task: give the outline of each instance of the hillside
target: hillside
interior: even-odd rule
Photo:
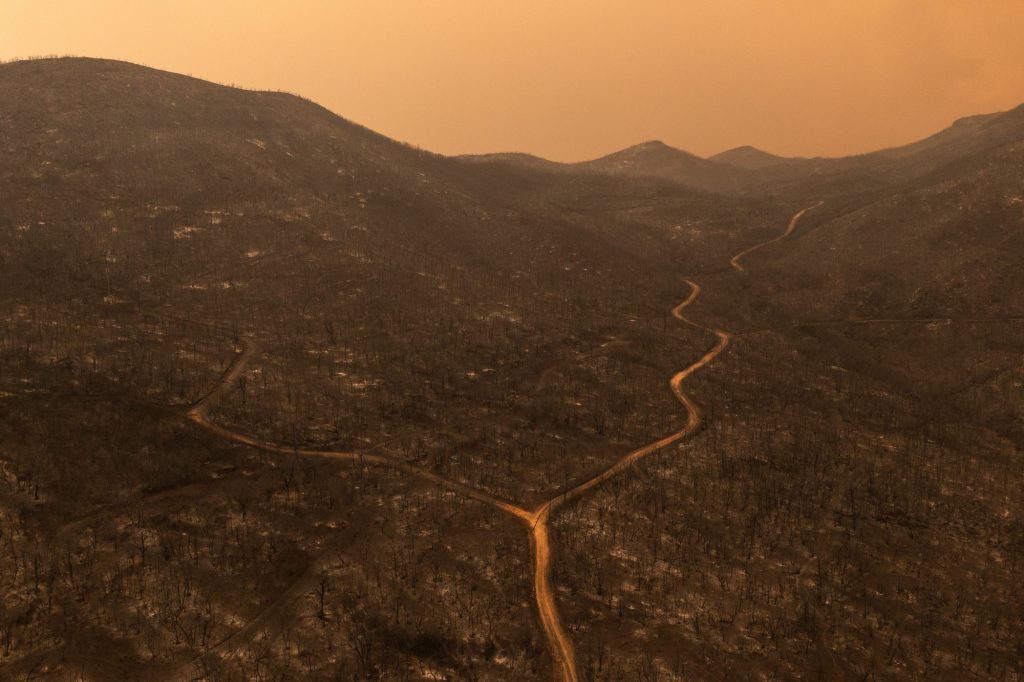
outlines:
[[[722,194],[734,194],[740,191],[746,178],[744,169],[702,158],[670,146],[660,141],[647,141],[593,160],[573,163],[558,163],[527,154],[517,153],[473,155],[458,157],[464,161],[475,164],[492,164],[512,166],[551,173],[600,175],[669,181],[693,189]]]
[[[0,209],[0,258],[11,285],[5,292],[9,356],[27,333],[35,357],[64,357],[77,368],[86,355],[118,366],[93,366],[94,375],[116,372],[145,392],[161,393],[150,383],[164,357],[118,359],[118,338],[143,320],[178,319],[231,331],[229,338],[204,340],[221,357],[241,335],[271,336],[265,345],[286,355],[301,349],[340,400],[363,391],[380,391],[382,415],[418,414],[422,420],[435,410],[477,409],[502,395],[532,392],[509,382],[530,381],[534,357],[549,362],[588,339],[604,338],[637,314],[641,290],[664,296],[678,290],[677,265],[708,257],[693,241],[728,232],[725,248],[756,222],[784,211],[758,203],[726,205],[668,183],[630,181],[611,190],[600,176],[567,175],[556,181],[531,172],[492,166],[470,170],[462,163],[402,146],[291,95],[242,91],[114,62],[61,60],[10,64],[0,69],[0,95],[13,105],[4,108],[0,191],[11,200]],[[51,338],[40,330],[70,320],[84,329],[71,338]],[[523,367],[478,381],[474,378],[513,358]],[[195,391],[192,379],[178,374],[177,400]],[[355,364],[354,353],[365,360],[338,386],[339,365]],[[414,376],[440,371],[439,362],[451,374],[423,385]],[[699,232],[668,231],[668,224],[711,224]],[[522,404],[513,420],[536,419],[534,405]],[[553,438],[550,423],[529,427],[541,439]],[[412,373],[393,376],[396,357]],[[310,406],[292,406],[293,417],[303,419]],[[268,424],[280,417],[268,396]],[[669,217],[650,205],[677,207]],[[511,480],[508,495],[527,494]],[[342,335],[346,350],[330,350]],[[368,436],[347,432],[347,443]],[[204,370],[199,357],[190,371]]]
[[[1024,178],[1024,108],[1002,114],[974,117],[914,145],[846,160],[834,160],[835,167],[874,164],[878,189],[845,197],[842,187],[830,187],[822,196],[827,203],[806,230],[787,242],[786,248],[761,253],[762,269],[784,282],[798,306],[812,305],[817,315],[944,317],[952,316],[1009,317],[1024,315],[1024,310],[1008,292],[1020,291],[1024,285],[1020,275],[1024,248],[1022,183]]]
[[[975,116],[955,122],[949,127],[923,140],[903,146],[855,156],[836,158],[792,159],[785,163],[764,166],[745,188],[748,193],[799,193],[805,196],[852,196],[882,193],[926,179],[930,174],[947,171],[956,174],[955,166],[1019,140],[1024,122],[1024,106],[1007,112]]]
[[[707,191],[734,192],[742,185],[743,173],[734,169],[696,156],[657,141],[649,141],[591,161],[575,164],[578,170],[616,175],[626,175],[662,178]]]
[[[913,182],[945,167],[1011,143],[1019,137],[1023,106],[1012,111],[968,117],[923,140],[902,146],[854,156],[834,158],[786,158],[767,153],[750,146],[741,146],[704,159],[657,141],[645,142],[594,160],[564,164],[550,161],[527,154],[492,154],[465,156],[459,159],[470,163],[522,168],[549,173],[583,173],[638,178],[658,178],[699,190],[732,196],[784,196],[805,201],[814,197],[848,197],[852,200],[886,191],[903,183]]]
[[[497,164],[521,167],[549,173],[560,172],[564,170],[564,165],[557,162],[552,161],[530,154],[514,152],[495,153],[468,155],[463,155],[456,158],[470,163],[485,164]]]
[[[1021,348],[1024,313],[1024,109],[972,118],[911,146],[843,159],[784,159],[745,147],[706,160],[654,141],[581,164],[559,164],[519,153],[447,158],[395,142],[292,94],[248,91],[111,60],[49,59],[0,65],[0,653],[0,679],[177,680],[412,680],[1020,679],[1024,614]]]
[[[285,445],[388,452],[394,458],[524,504],[579,479],[675,420],[675,409],[661,389],[661,366],[671,367],[680,341],[659,345],[658,358],[636,372],[634,344],[655,348],[664,312],[645,305],[651,298],[670,302],[683,289],[676,267],[708,257],[696,246],[709,239],[726,248],[755,226],[781,219],[786,209],[761,203],[727,205],[670,183],[632,180],[607,188],[603,176],[550,176],[497,166],[477,168],[393,142],[293,95],[244,91],[119,62],[61,58],[0,65],[0,212],[0,312],[5,322],[0,348],[4,489],[2,519],[26,519],[1,573],[17,660],[0,661],[0,678],[32,665],[57,640],[54,657],[102,679],[139,678],[153,673],[133,654],[129,663],[93,664],[91,639],[73,646],[50,628],[53,622],[89,622],[87,637],[138,652],[137,634],[108,629],[143,598],[127,586],[99,607],[102,590],[54,583],[59,620],[39,611],[21,566],[31,538],[44,538],[39,561],[49,562],[72,528],[95,527],[111,540],[80,566],[100,577],[130,543],[180,543],[182,529],[201,547],[222,547],[224,523],[244,529],[245,540],[224,556],[200,551],[186,577],[172,560],[134,564],[131,579],[164,586],[197,581],[188,606],[146,602],[157,614],[147,630],[164,671],[231,632],[232,612],[272,627],[291,618],[270,610],[281,590],[301,590],[325,569],[342,585],[389,565],[433,572],[440,590],[458,583],[487,584],[488,599],[527,589],[528,556],[484,577],[463,554],[465,543],[393,556],[359,549],[377,536],[364,530],[382,522],[396,538],[432,523],[406,524],[379,505],[400,498],[406,515],[449,517],[433,486],[417,479],[394,484],[386,472],[365,472],[365,493],[352,494],[349,468],[327,460],[275,463],[190,427],[180,412],[207,390],[246,336],[258,340],[262,356],[210,417],[239,431]],[[474,665],[486,645],[492,678],[523,677],[544,664],[546,647],[532,619],[486,599],[494,630],[486,641],[467,640],[465,625],[441,612],[439,621],[384,633],[374,629],[395,604],[367,602],[346,626],[375,639],[371,667],[431,661],[418,637],[441,637],[450,652],[430,664],[452,672]],[[433,592],[397,589],[386,594],[408,613],[429,613]],[[469,542],[485,555],[491,543],[520,542],[500,518],[466,522],[493,528],[494,538]],[[263,573],[246,571],[254,552],[265,557]],[[146,512],[126,525],[125,511],[141,506]],[[606,354],[592,355],[593,347],[611,342]],[[350,529],[338,538],[325,523]]]

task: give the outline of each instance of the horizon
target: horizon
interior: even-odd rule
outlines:
[[[715,5],[644,3],[639,7],[571,2],[553,8],[535,1],[510,6],[466,7],[453,0],[423,5],[361,7],[308,0],[283,8],[270,3],[148,3],[143,7],[126,7],[114,0],[85,3],[13,0],[0,9],[0,59],[9,60],[41,54],[74,54],[121,60],[249,89],[292,91],[389,137],[447,155],[521,152],[560,162],[586,161],[655,138],[704,158],[745,145],[785,157],[839,157],[876,151],[921,139],[966,116],[1007,110],[1024,100],[1024,48],[1013,27],[1024,24],[1024,5],[1004,0],[972,7],[948,1],[919,6],[902,0],[873,0],[850,8],[837,1],[813,4],[788,0],[785,7],[735,0]]]
[[[524,155],[546,161],[568,165],[595,161],[628,150],[650,144],[661,144],[673,150],[692,155],[705,160],[713,160],[717,156],[731,152],[746,149],[783,159],[837,159],[875,153],[915,143],[929,138],[948,129],[962,120],[1002,114],[1024,105],[1024,101],[1003,110],[970,113],[949,121],[943,126],[912,139],[901,141],[891,145],[844,155],[789,156],[751,144],[741,144],[704,155],[673,145],[658,137],[642,140],[586,158],[558,160],[525,150],[510,149],[463,153],[448,153],[426,147],[413,140],[396,139],[374,127],[372,123],[355,120],[300,92],[274,89],[251,88],[238,83],[217,81],[185,72],[179,72],[143,63],[101,56],[70,54],[43,54],[0,60],[0,66],[25,62],[71,59],[109,61],[151,70],[195,79],[222,87],[251,92],[281,92],[307,100],[325,108],[333,115],[382,135],[397,142],[409,145],[428,152],[451,158],[481,156]]]

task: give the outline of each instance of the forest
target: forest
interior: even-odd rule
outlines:
[[[647,144],[590,164],[562,165],[514,156],[444,157],[392,141],[290,94],[241,90],[116,61],[47,59],[0,64],[0,664],[3,680],[486,680],[1023,679],[1024,675],[1024,355],[1024,108],[974,119],[900,152],[745,168]]]

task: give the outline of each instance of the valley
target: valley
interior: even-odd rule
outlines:
[[[683,679],[1020,679],[1024,628],[1023,363],[1024,265],[1024,109],[971,118],[918,144],[845,159],[782,159],[749,147],[703,159],[660,143],[645,143],[590,162],[563,165],[516,153],[447,158],[397,143],[290,94],[240,90],[116,61],[49,58],[0,65],[0,316],[0,678],[119,680],[451,679],[660,680]]]

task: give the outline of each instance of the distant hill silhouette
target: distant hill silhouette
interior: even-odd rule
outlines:
[[[560,163],[546,160],[529,154],[515,153],[468,155],[459,158],[471,162],[502,163],[551,172],[598,174],[644,178],[656,178],[670,181],[689,187],[711,192],[736,193],[742,188],[745,175],[744,170],[697,156],[670,146],[660,141],[648,141],[592,160],[573,163]]]
[[[846,157],[787,158],[771,154],[750,146],[737,147],[705,159],[657,141],[645,142],[594,160],[574,163],[559,163],[522,153],[471,155],[459,157],[467,161],[514,165],[550,172],[580,172],[624,176],[660,178],[705,191],[734,195],[798,194],[809,196],[820,194],[853,194],[881,189],[894,183],[920,177],[943,166],[978,154],[1018,137],[1024,113],[1020,107],[1012,111],[968,117],[921,141],[898,147]]]
[[[740,146],[709,157],[709,160],[736,167],[755,171],[797,160],[778,156],[768,153],[751,146]]]
[[[618,175],[628,175],[663,178],[685,185],[705,190],[724,192],[735,191],[742,186],[745,174],[737,169],[705,159],[670,146],[660,141],[648,141],[592,161],[575,164],[575,169]]]

